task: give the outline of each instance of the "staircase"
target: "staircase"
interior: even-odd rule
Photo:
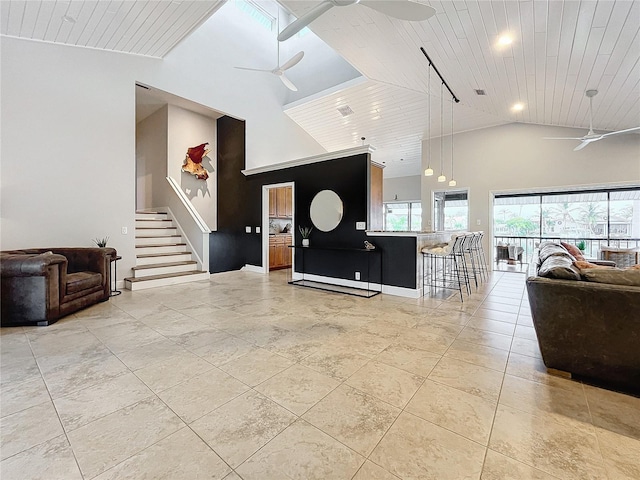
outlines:
[[[133,269],[134,277],[125,278],[125,288],[132,290],[137,290],[209,279],[209,272],[196,269],[198,265],[187,248],[186,244],[166,212],[137,211],[136,216],[136,227],[135,232],[136,248],[136,265]]]

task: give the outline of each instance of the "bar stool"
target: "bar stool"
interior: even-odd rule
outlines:
[[[463,301],[462,289],[464,284],[467,294],[471,294],[468,271],[466,265],[463,246],[466,238],[466,234],[453,234],[450,242],[444,246],[426,247],[421,250],[423,257],[423,286],[430,286],[432,291],[435,288],[441,288],[459,290],[461,301]]]

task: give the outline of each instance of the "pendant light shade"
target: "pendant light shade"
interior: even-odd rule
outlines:
[[[452,179],[453,180],[450,180],[448,185],[453,187],[454,186],[458,185],[457,184],[456,180]]]
[[[433,176],[434,173],[432,168],[428,167],[430,168],[425,169],[424,174],[426,176]]]
[[[446,181],[446,176],[444,175],[440,175],[437,180],[437,181],[441,183]]]

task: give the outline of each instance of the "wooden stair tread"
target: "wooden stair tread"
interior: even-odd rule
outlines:
[[[154,227],[135,227],[135,230],[151,230],[170,229],[175,229],[178,227],[172,226],[158,226]]]
[[[164,263],[153,264],[147,265],[143,265],[132,267],[132,270],[140,270],[156,268],[168,267],[177,266],[190,265],[197,264],[197,262],[192,260],[187,261],[174,262]]]
[[[154,215],[163,214],[167,214],[167,212],[157,211],[137,211],[134,213],[139,214],[149,214]]]
[[[192,252],[188,252],[184,251],[186,252],[171,252],[152,254],[146,254],[136,255],[136,258],[151,258],[155,257],[172,256],[183,255],[188,254],[189,256]]]
[[[186,243],[164,243],[162,244],[139,245],[136,245],[135,248],[142,248],[157,247],[178,246],[186,246]],[[184,252],[179,252],[182,253],[186,253]]]
[[[175,235],[160,235],[142,236],[136,235],[135,238],[162,238],[177,237],[181,237],[181,235],[177,234]]]
[[[135,219],[136,221],[143,222],[170,222],[173,220],[169,219]]]
[[[155,275],[144,277],[137,278],[131,277],[125,278],[125,280],[133,283],[153,280],[169,278],[183,276],[200,274],[209,272],[203,271],[193,270],[195,271],[181,272]]]

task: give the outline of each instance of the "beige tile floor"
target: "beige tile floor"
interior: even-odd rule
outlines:
[[[498,272],[461,304],[455,295],[449,299],[426,297],[416,300],[383,295],[367,299],[289,286],[283,271],[267,275],[234,272],[213,275],[211,281],[124,294],[44,328],[1,329],[1,363],[0,476],[1,480],[144,479],[308,480],[343,479],[368,480],[385,479],[515,479],[640,479],[640,399],[546,374],[536,342],[522,274]]]

